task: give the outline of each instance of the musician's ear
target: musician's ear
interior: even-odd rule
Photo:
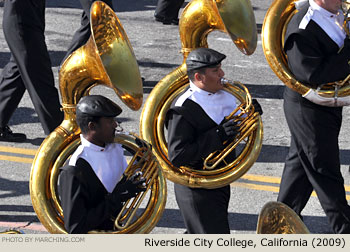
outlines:
[[[92,122],[91,120],[88,124],[88,127],[89,131],[96,131],[96,125],[97,127],[96,122]]]
[[[194,75],[194,77],[195,81],[199,81],[202,82],[203,80],[203,76],[200,72],[196,72]]]

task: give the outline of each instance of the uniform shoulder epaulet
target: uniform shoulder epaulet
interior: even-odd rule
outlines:
[[[169,116],[173,113],[176,113],[181,115],[191,124],[195,127],[198,127],[198,120],[195,119],[200,118],[202,118],[201,114],[205,113],[201,107],[196,103],[189,99],[188,99],[186,100],[185,100],[182,106],[175,106],[171,108],[168,112],[167,116]]]

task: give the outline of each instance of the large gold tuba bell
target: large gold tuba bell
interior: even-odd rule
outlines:
[[[182,51],[184,58],[183,63],[179,67],[159,81],[150,94],[146,101],[141,115],[140,124],[140,131],[141,137],[152,144],[154,153],[157,158],[166,177],[173,182],[191,187],[212,188],[216,188],[229,184],[246,173],[256,160],[261,150],[263,130],[260,116],[256,115],[257,120],[256,127],[245,136],[246,143],[243,149],[235,161],[227,164],[217,169],[207,170],[195,170],[188,167],[176,167],[171,164],[167,157],[168,150],[166,140],[164,133],[164,123],[166,113],[174,100],[188,85],[189,81],[186,72],[186,68],[185,61],[189,53],[194,49],[201,47],[207,47],[207,37],[210,32],[214,30],[218,30],[228,33],[239,50],[245,54],[249,55],[255,51],[257,43],[257,35],[255,19],[251,4],[249,0],[192,0],[183,11],[179,24],[181,43],[182,41]],[[247,101],[248,93],[239,88],[235,85],[227,84],[225,90],[229,92],[242,102]]]
[[[287,60],[283,48],[284,38],[288,23],[297,11],[294,4],[295,0],[275,0],[269,8],[265,16],[262,29],[262,45],[265,56],[271,68],[277,76],[286,86],[303,95],[310,91],[311,88],[300,82],[295,79],[288,66]],[[318,95],[331,98],[349,96],[350,94],[350,84],[346,79],[338,83],[332,83],[325,85],[320,89],[317,90]]]
[[[101,1],[97,1],[92,4],[90,16],[92,34],[88,42],[70,55],[62,65],[59,73],[60,89],[64,114],[64,120],[43,142],[37,152],[32,165],[30,180],[30,193],[33,206],[40,221],[50,233],[65,233],[62,210],[56,190],[59,170],[74,151],[80,143],[79,135],[80,131],[75,119],[75,107],[81,97],[88,95],[92,87],[99,85],[105,85],[113,89],[127,106],[134,110],[141,108],[143,94],[142,83],[137,63],[131,45],[119,20],[111,8]],[[151,146],[147,142],[132,135],[117,134],[115,141],[121,144],[134,154],[125,173],[131,174],[136,170],[142,170],[147,179],[147,191],[135,197],[134,201],[127,203],[116,221],[117,231],[92,231],[107,233],[147,233],[151,231],[159,219],[165,207],[166,195],[166,182],[151,150]],[[139,209],[143,199],[149,199],[144,210]]]
[[[283,203],[271,201],[266,203],[261,210],[258,219],[256,234],[308,234],[310,233],[308,229],[300,218],[293,210]]]

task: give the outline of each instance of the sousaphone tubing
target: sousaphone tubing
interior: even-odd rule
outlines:
[[[211,31],[218,30],[227,33],[240,51],[246,55],[250,55],[255,51],[257,44],[257,35],[255,19],[252,7],[249,0],[191,0],[184,9],[180,19],[179,25],[180,37],[182,46],[183,62],[180,66],[160,80],[153,89],[146,101],[143,108],[140,121],[140,136],[152,145],[154,154],[160,164],[166,178],[176,183],[195,188],[217,188],[231,183],[246,173],[256,160],[260,152],[262,144],[263,130],[262,122],[259,114],[252,111],[252,106],[244,106],[247,112],[253,114],[255,119],[254,126],[244,138],[242,142],[244,146],[242,150],[234,161],[230,162],[219,168],[210,170],[195,170],[188,167],[176,167],[172,165],[167,156],[168,151],[164,127],[165,116],[171,104],[178,95],[188,87],[189,81],[187,75],[186,66],[185,62],[188,55],[192,50],[202,47],[208,47],[207,37]],[[242,89],[238,83],[226,84],[225,90],[235,96],[239,102],[243,103],[249,99],[250,95]]]
[[[32,165],[30,179],[30,193],[33,206],[40,221],[50,233],[65,233],[63,214],[57,190],[57,183],[59,172],[59,168],[63,166],[80,143],[80,130],[76,122],[75,111],[76,105],[83,96],[88,95],[91,89],[98,85],[104,85],[112,89],[129,108],[136,111],[141,107],[143,96],[142,82],[137,62],[130,43],[124,30],[119,20],[112,9],[102,1],[95,1],[92,6],[90,15],[91,25],[91,36],[87,43],[75,51],[65,60],[60,69],[59,76],[59,82],[64,114],[64,120],[43,142],[37,152]],[[126,171],[129,176],[137,170],[142,170],[147,180],[147,191],[138,195],[131,201],[125,204],[125,208],[116,218],[116,230],[95,230],[90,232],[97,233],[147,233],[151,231],[161,216],[165,206],[166,198],[166,183],[158,164],[152,153],[150,144],[134,135],[128,134],[117,134],[115,140],[131,152],[133,156]]]

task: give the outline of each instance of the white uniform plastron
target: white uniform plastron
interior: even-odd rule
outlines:
[[[312,0],[309,0],[310,7],[301,22],[299,26],[300,29],[305,29],[307,25],[311,19],[321,27],[325,32],[339,47],[339,48],[343,46],[346,34],[343,28],[344,17],[343,13],[340,9],[336,15],[328,11],[321,7]]]
[[[104,186],[108,192],[112,192],[117,183],[121,178],[127,166],[127,163],[123,153],[125,153],[121,145],[116,143],[107,144],[105,148],[92,144],[81,135],[81,144],[74,153],[69,161],[69,165],[75,165],[78,159],[82,158],[88,162],[94,171],[96,175]]]
[[[195,102],[202,107],[202,108],[210,118],[218,124],[220,124],[224,117],[229,115],[237,106],[235,97],[229,93],[223,90],[221,90],[215,93],[211,93],[206,91],[199,88],[194,84],[190,80],[190,88],[183,94],[179,97],[174,106],[182,106],[186,99],[189,99]]]

